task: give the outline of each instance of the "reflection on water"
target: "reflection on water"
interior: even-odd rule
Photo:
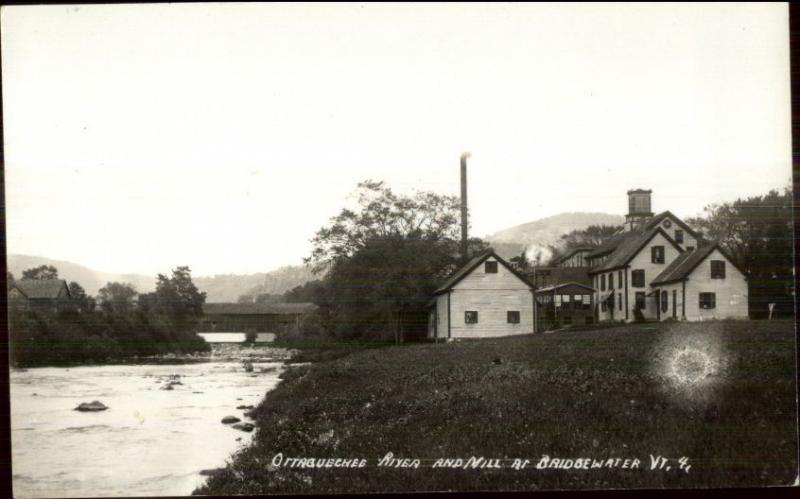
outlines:
[[[247,421],[241,405],[257,405],[265,393],[277,384],[281,363],[254,363],[254,373],[247,373],[237,362],[210,362],[178,365],[98,366],[70,368],[41,368],[10,372],[13,488],[15,497],[52,497],[188,495],[205,480],[199,471],[223,466],[228,458],[239,446],[247,444],[252,436],[219,422],[225,415],[233,415]],[[72,410],[80,403],[99,400],[110,408],[102,412],[80,412]],[[172,390],[163,390],[170,375],[180,375],[180,385],[174,385]]]

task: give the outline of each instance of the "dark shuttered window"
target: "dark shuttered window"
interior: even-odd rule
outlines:
[[[709,263],[711,263],[711,279],[724,279],[726,270],[725,265],[725,261],[713,260]]]
[[[699,305],[700,309],[714,309],[716,305],[715,293],[699,293]]]
[[[633,270],[631,274],[632,280],[632,287],[636,287],[638,288],[645,287],[645,269],[639,269],[637,270]]]
[[[664,263],[664,246],[651,246],[651,262],[660,264]]]
[[[486,262],[485,263],[485,273],[497,273],[498,271],[498,263],[495,261],[488,261]]]
[[[520,312],[518,311],[507,311],[507,322],[513,324],[519,324],[520,322]]]
[[[474,324],[478,323],[478,312],[476,311],[465,311],[465,323],[468,324]]]

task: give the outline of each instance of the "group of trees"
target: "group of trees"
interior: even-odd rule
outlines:
[[[192,282],[189,267],[177,267],[170,277],[158,274],[155,292],[140,294],[129,284],[112,282],[100,289],[96,300],[88,295],[78,283],[69,283],[71,299],[62,301],[56,307],[10,307],[9,321],[11,360],[16,365],[52,365],[107,361],[167,353],[184,353],[208,350],[209,346],[195,332],[195,322],[201,318],[205,294],[200,292]],[[58,271],[53,267],[42,266],[24,271],[22,275],[24,279],[58,279]],[[9,275],[9,284],[13,284],[13,276]]]
[[[393,340],[423,335],[427,325],[427,305],[432,293],[443,278],[463,262],[459,246],[459,201],[457,197],[440,195],[430,192],[419,192],[412,195],[398,195],[382,182],[368,181],[358,184],[357,208],[343,210],[314,235],[312,254],[305,260],[322,278],[290,290],[283,296],[286,302],[312,301],[320,306],[319,315],[306,321],[317,332],[324,332],[329,338],[344,340],[366,339],[373,340]],[[468,246],[471,254],[487,247],[481,240],[471,239]]]

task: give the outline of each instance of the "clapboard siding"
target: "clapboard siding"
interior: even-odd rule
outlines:
[[[502,264],[498,264],[498,273],[485,273],[485,262],[496,262],[497,260],[491,257],[479,265],[453,287],[453,290],[499,290],[503,289],[522,290],[529,290],[530,288],[527,284],[522,281],[512,272]]]
[[[436,296],[436,301],[430,312],[436,316],[431,322],[437,326],[429,328],[428,338],[434,338],[434,332],[439,339],[453,338],[470,338],[491,337],[532,333],[534,321],[533,298],[531,286],[510,270],[502,260],[498,260],[493,252],[458,281]],[[466,324],[465,311],[478,311],[478,322],[474,324]],[[520,315],[520,323],[508,323],[508,311],[518,311]],[[497,273],[485,273],[486,262],[497,262]]]
[[[521,290],[497,290],[455,289],[451,294],[451,336],[455,338],[490,337],[533,333],[533,304],[531,291],[527,289]],[[465,324],[465,311],[478,311],[478,322],[474,324]],[[507,323],[507,311],[520,311],[520,322],[516,324]]]
[[[686,319],[691,321],[728,318],[748,318],[748,285],[745,277],[722,253],[715,249],[692,271],[686,284]],[[711,279],[710,260],[722,260],[726,262],[726,277],[722,279]],[[712,309],[699,309],[699,294],[702,292],[716,293],[716,307]]]

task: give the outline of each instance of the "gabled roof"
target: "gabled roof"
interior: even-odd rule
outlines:
[[[205,303],[203,306],[203,313],[208,314],[247,315],[249,314],[266,315],[288,315],[310,313],[314,311],[319,307],[315,303],[301,303]]]
[[[591,286],[592,280],[588,273],[590,267],[534,267],[525,273],[527,280],[537,286],[542,282],[558,284],[562,283],[573,282],[586,286]]]
[[[593,274],[622,267],[638,254],[644,246],[650,242],[657,234],[661,234],[672,246],[680,252],[684,252],[664,230],[657,226],[656,227],[642,230],[630,231],[622,235],[623,237],[617,240],[614,250],[605,262],[601,265],[590,270],[588,274]]]
[[[70,297],[69,289],[65,280],[59,279],[20,279],[15,282],[15,287],[24,295],[29,299],[57,299],[62,289],[66,288],[66,296]]]
[[[569,286],[575,286],[583,288],[594,293],[595,289],[593,287],[583,284],[576,282],[563,282],[565,283],[560,283],[553,285],[540,288],[536,289],[536,293],[548,292]]]
[[[440,294],[452,288],[476,268],[484,261],[490,257],[494,257],[497,261],[529,287],[533,287],[525,277],[517,271],[507,262],[495,253],[492,248],[488,248],[471,258],[467,263],[455,272],[439,287],[434,291],[434,295]]]
[[[646,225],[647,228],[652,228],[656,226],[660,225],[663,220],[669,217],[682,229],[696,239],[700,239],[699,235],[678,217],[674,215],[674,214],[667,210],[656,215],[649,220]]]
[[[744,274],[728,255],[716,243],[700,245],[697,249],[686,251],[680,255],[661,273],[649,284],[652,286],[670,283],[686,279],[715,249],[721,253],[735,268]]]
[[[578,253],[581,252],[593,251],[595,248],[592,246],[585,246],[579,247],[574,249],[562,256],[557,259],[554,263],[557,265],[566,260]]]

